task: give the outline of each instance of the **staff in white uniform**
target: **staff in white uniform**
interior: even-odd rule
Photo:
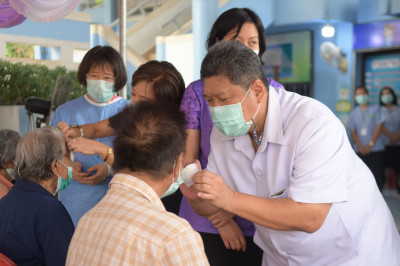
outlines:
[[[181,190],[194,208],[200,215],[209,216],[221,208],[255,223],[256,229],[255,242],[264,250],[263,265],[400,265],[400,238],[392,216],[377,186],[372,173],[353,151],[342,124],[326,106],[316,100],[269,86],[257,55],[244,45],[234,42],[221,41],[210,49],[202,64],[201,76],[204,80],[204,97],[208,102],[212,118],[215,125],[211,135],[211,149],[207,169],[194,175],[193,180],[196,184],[188,188],[182,184]]]

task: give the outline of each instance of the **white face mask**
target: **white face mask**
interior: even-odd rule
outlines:
[[[253,50],[253,52],[255,52],[258,56],[259,54],[259,50]]]

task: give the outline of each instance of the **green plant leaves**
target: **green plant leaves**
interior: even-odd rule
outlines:
[[[86,93],[86,89],[79,84],[76,79],[77,72],[68,70],[64,67],[57,67],[54,69],[49,69],[46,65],[32,64],[12,63],[8,61],[0,59],[0,105],[25,105],[25,99],[30,96],[36,96],[46,98],[51,100],[52,95],[57,78],[59,75],[66,74],[73,80],[73,90],[70,100],[74,99],[79,97]]]

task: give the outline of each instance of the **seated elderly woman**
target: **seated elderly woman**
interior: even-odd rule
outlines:
[[[58,129],[51,127],[44,127],[29,132],[22,136],[17,147],[15,160],[16,164],[15,176],[16,182],[12,189],[0,201],[0,251],[18,265],[64,265],[66,258],[68,247],[74,231],[74,227],[71,219],[65,208],[55,196],[56,192],[65,188],[69,183],[72,171],[71,164],[63,135]]]
[[[16,131],[8,129],[1,129],[0,132],[0,199],[7,194],[12,187],[13,186],[12,181],[12,173],[15,167],[14,160],[15,156],[15,152],[20,136]]]

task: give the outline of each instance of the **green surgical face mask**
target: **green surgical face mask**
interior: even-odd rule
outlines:
[[[58,176],[56,192],[58,192],[64,190],[69,185],[72,178],[72,166],[68,166],[66,165],[61,161],[57,159],[60,163],[66,167],[67,167],[68,171],[68,175],[69,179],[67,179],[67,180],[59,176]]]
[[[174,193],[178,190],[180,185],[183,183],[183,179],[181,177],[181,170],[179,170],[178,177],[176,181],[174,183],[174,176],[172,176],[172,183],[168,189],[163,195],[161,198],[167,197],[168,196]],[[175,163],[174,165],[174,170],[175,168]]]
[[[11,168],[7,168],[5,169],[8,175],[14,180],[15,180],[14,174],[15,170],[16,169]],[[15,161],[13,160],[14,167],[16,165]]]
[[[393,101],[393,96],[390,94],[385,94],[381,96],[381,100],[383,104],[391,104]]]
[[[212,120],[216,127],[225,135],[231,137],[235,137],[243,135],[247,133],[251,126],[252,122],[254,118],[257,114],[261,105],[259,104],[257,111],[249,122],[245,122],[241,105],[250,90],[251,86],[250,86],[241,102],[236,104],[214,107],[209,107],[210,112]]]
[[[115,83],[102,80],[96,80],[86,79],[87,89],[88,93],[95,101],[99,103],[103,103],[107,101],[113,97],[114,93],[114,89]]]
[[[10,168],[6,168],[6,171],[11,178],[14,179],[15,179],[13,173],[14,173],[14,169]]]
[[[367,94],[359,94],[361,95],[357,95],[355,98],[355,102],[356,100],[357,104],[362,105],[364,105],[368,103],[368,100],[369,98]]]

